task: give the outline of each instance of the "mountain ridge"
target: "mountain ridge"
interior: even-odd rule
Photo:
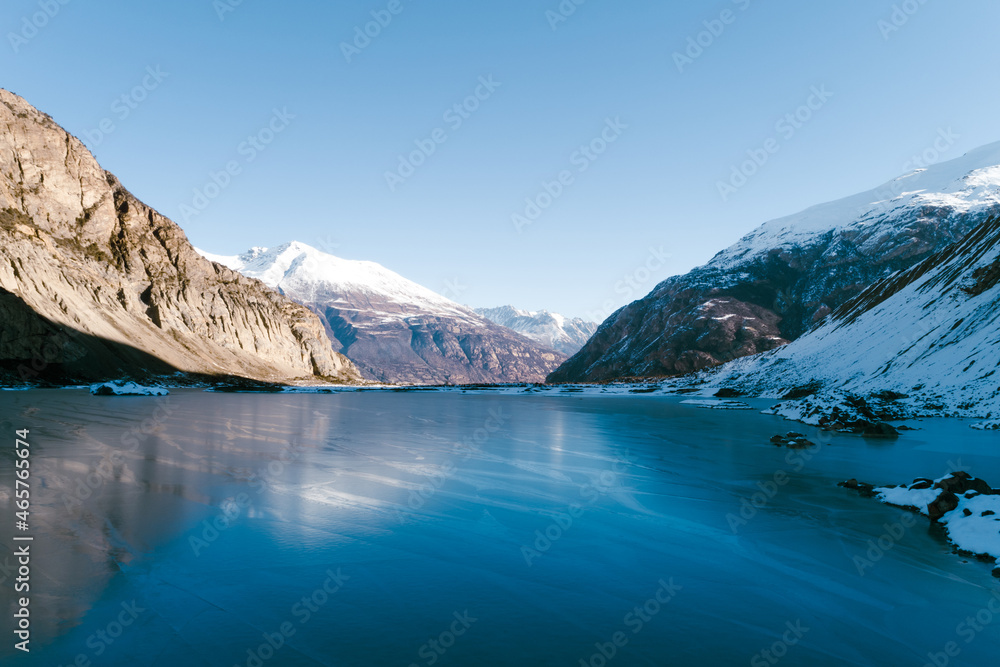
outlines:
[[[999,142],[979,148],[959,158],[909,173],[867,192],[809,208],[798,214],[766,223],[691,272],[662,281],[645,297],[623,307],[602,323],[589,343],[548,378],[551,382],[603,381],[628,376],[677,376],[706,369],[746,356],[766,352],[795,340],[864,289],[897,271],[907,269],[962,238],[1000,208],[1000,146]]]

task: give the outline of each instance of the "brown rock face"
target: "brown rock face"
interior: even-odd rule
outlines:
[[[430,384],[505,383],[541,382],[567,357],[470,312],[466,318],[435,316],[423,313],[409,313],[390,303],[366,304],[365,308],[351,308],[344,302],[362,302],[360,295],[342,294],[306,304],[320,315],[337,349],[354,361],[366,378],[382,382]]]
[[[664,286],[662,293],[631,304],[616,313],[602,326],[581,351],[548,378],[550,382],[598,381],[633,376],[683,375],[742,357],[767,351],[789,343],[780,326],[782,318],[771,309],[740,299],[723,290],[690,288],[669,284]]]
[[[346,358],[334,352],[319,320],[309,310],[272,291],[259,282],[204,260],[195,252],[179,227],[132,196],[114,176],[104,171],[83,144],[16,95],[0,89],[0,382],[19,382],[42,378],[58,381],[91,381],[174,372],[237,376],[274,381],[322,377],[340,381],[358,380],[360,374]]]

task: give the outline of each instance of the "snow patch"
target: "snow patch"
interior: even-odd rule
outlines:
[[[120,382],[107,382],[109,383],[95,384],[90,387],[91,394],[99,396],[165,396],[169,394],[168,390],[161,387],[145,386],[132,382],[118,383]]]
[[[879,487],[875,489],[877,499],[884,503],[901,507],[913,507],[926,516],[928,515],[928,506],[935,501],[942,492],[941,488],[933,488],[915,489],[903,486],[904,487]]]

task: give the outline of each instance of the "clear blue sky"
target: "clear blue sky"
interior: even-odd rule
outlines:
[[[560,0],[289,2],[186,0],[150,4],[119,0],[42,0],[54,17],[36,17],[37,33],[23,23],[41,10],[39,0],[5,1],[0,85],[22,95],[90,145],[100,161],[144,201],[181,223],[195,245],[223,255],[297,239],[347,258],[373,260],[470,306],[511,305],[595,317],[648,292],[660,279],[691,269],[766,220],[875,186],[901,173],[908,158],[932,146],[941,128],[959,135],[944,159],[1000,139],[997,31],[1000,7],[994,0],[909,0],[891,32],[895,0],[844,0],[827,4],[794,0],[632,1],[588,0],[563,22],[551,20]],[[781,147],[747,183],[723,201],[717,182],[772,137]],[[439,127],[447,140],[393,192],[384,175]],[[565,170],[573,179],[536,221],[517,232],[511,218]],[[402,10],[349,64],[340,45],[389,5]],[[807,101],[814,85],[834,94],[793,134],[775,123]],[[232,160],[239,171],[198,215],[184,215],[184,207]],[[481,76],[501,84],[460,123],[444,112],[476,92]],[[595,161],[574,152],[601,135],[608,117],[628,125]],[[704,51],[680,70],[674,56],[728,8],[720,35],[701,35]],[[261,152],[242,142],[270,125],[274,108],[292,113]],[[672,256],[647,275],[651,246]],[[120,99],[145,80],[150,90],[140,90],[129,108]],[[97,141],[102,119],[113,122],[113,132]],[[168,74],[160,83],[146,74],[149,66]]]

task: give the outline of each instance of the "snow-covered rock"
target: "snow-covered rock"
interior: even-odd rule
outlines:
[[[779,416],[790,421],[795,421],[829,430],[853,433],[874,437],[897,437],[899,432],[885,421],[902,420],[925,415],[916,413],[912,407],[891,395],[873,396],[866,399],[856,395],[839,392],[827,392],[799,399],[785,400],[762,412],[764,414]]]
[[[573,355],[581,349],[597,329],[597,323],[588,322],[580,318],[568,318],[545,310],[539,311],[531,311],[519,310],[510,305],[496,308],[477,308],[475,312],[495,323],[513,330],[545,346],[556,350],[568,356]]]
[[[345,260],[296,241],[272,249],[254,248],[239,256],[221,256],[199,251],[204,257],[262,282],[314,311],[321,319],[336,349],[353,361],[368,380],[380,382],[437,384],[532,382],[542,381],[566,356],[484,318],[472,310],[403,277],[374,262]]]
[[[972,554],[1000,559],[1000,491],[994,490],[985,482],[962,472],[957,472],[935,480],[921,479],[908,486],[873,488],[874,496],[882,502],[899,507],[914,509],[945,526],[950,541],[959,549]]]
[[[144,386],[134,382],[109,382],[105,383],[92,385],[90,389],[91,394],[98,396],[165,396],[169,394],[168,390],[161,387]]]
[[[1000,430],[1000,420],[988,420],[981,422],[975,423],[970,425],[971,428],[978,430]]]

